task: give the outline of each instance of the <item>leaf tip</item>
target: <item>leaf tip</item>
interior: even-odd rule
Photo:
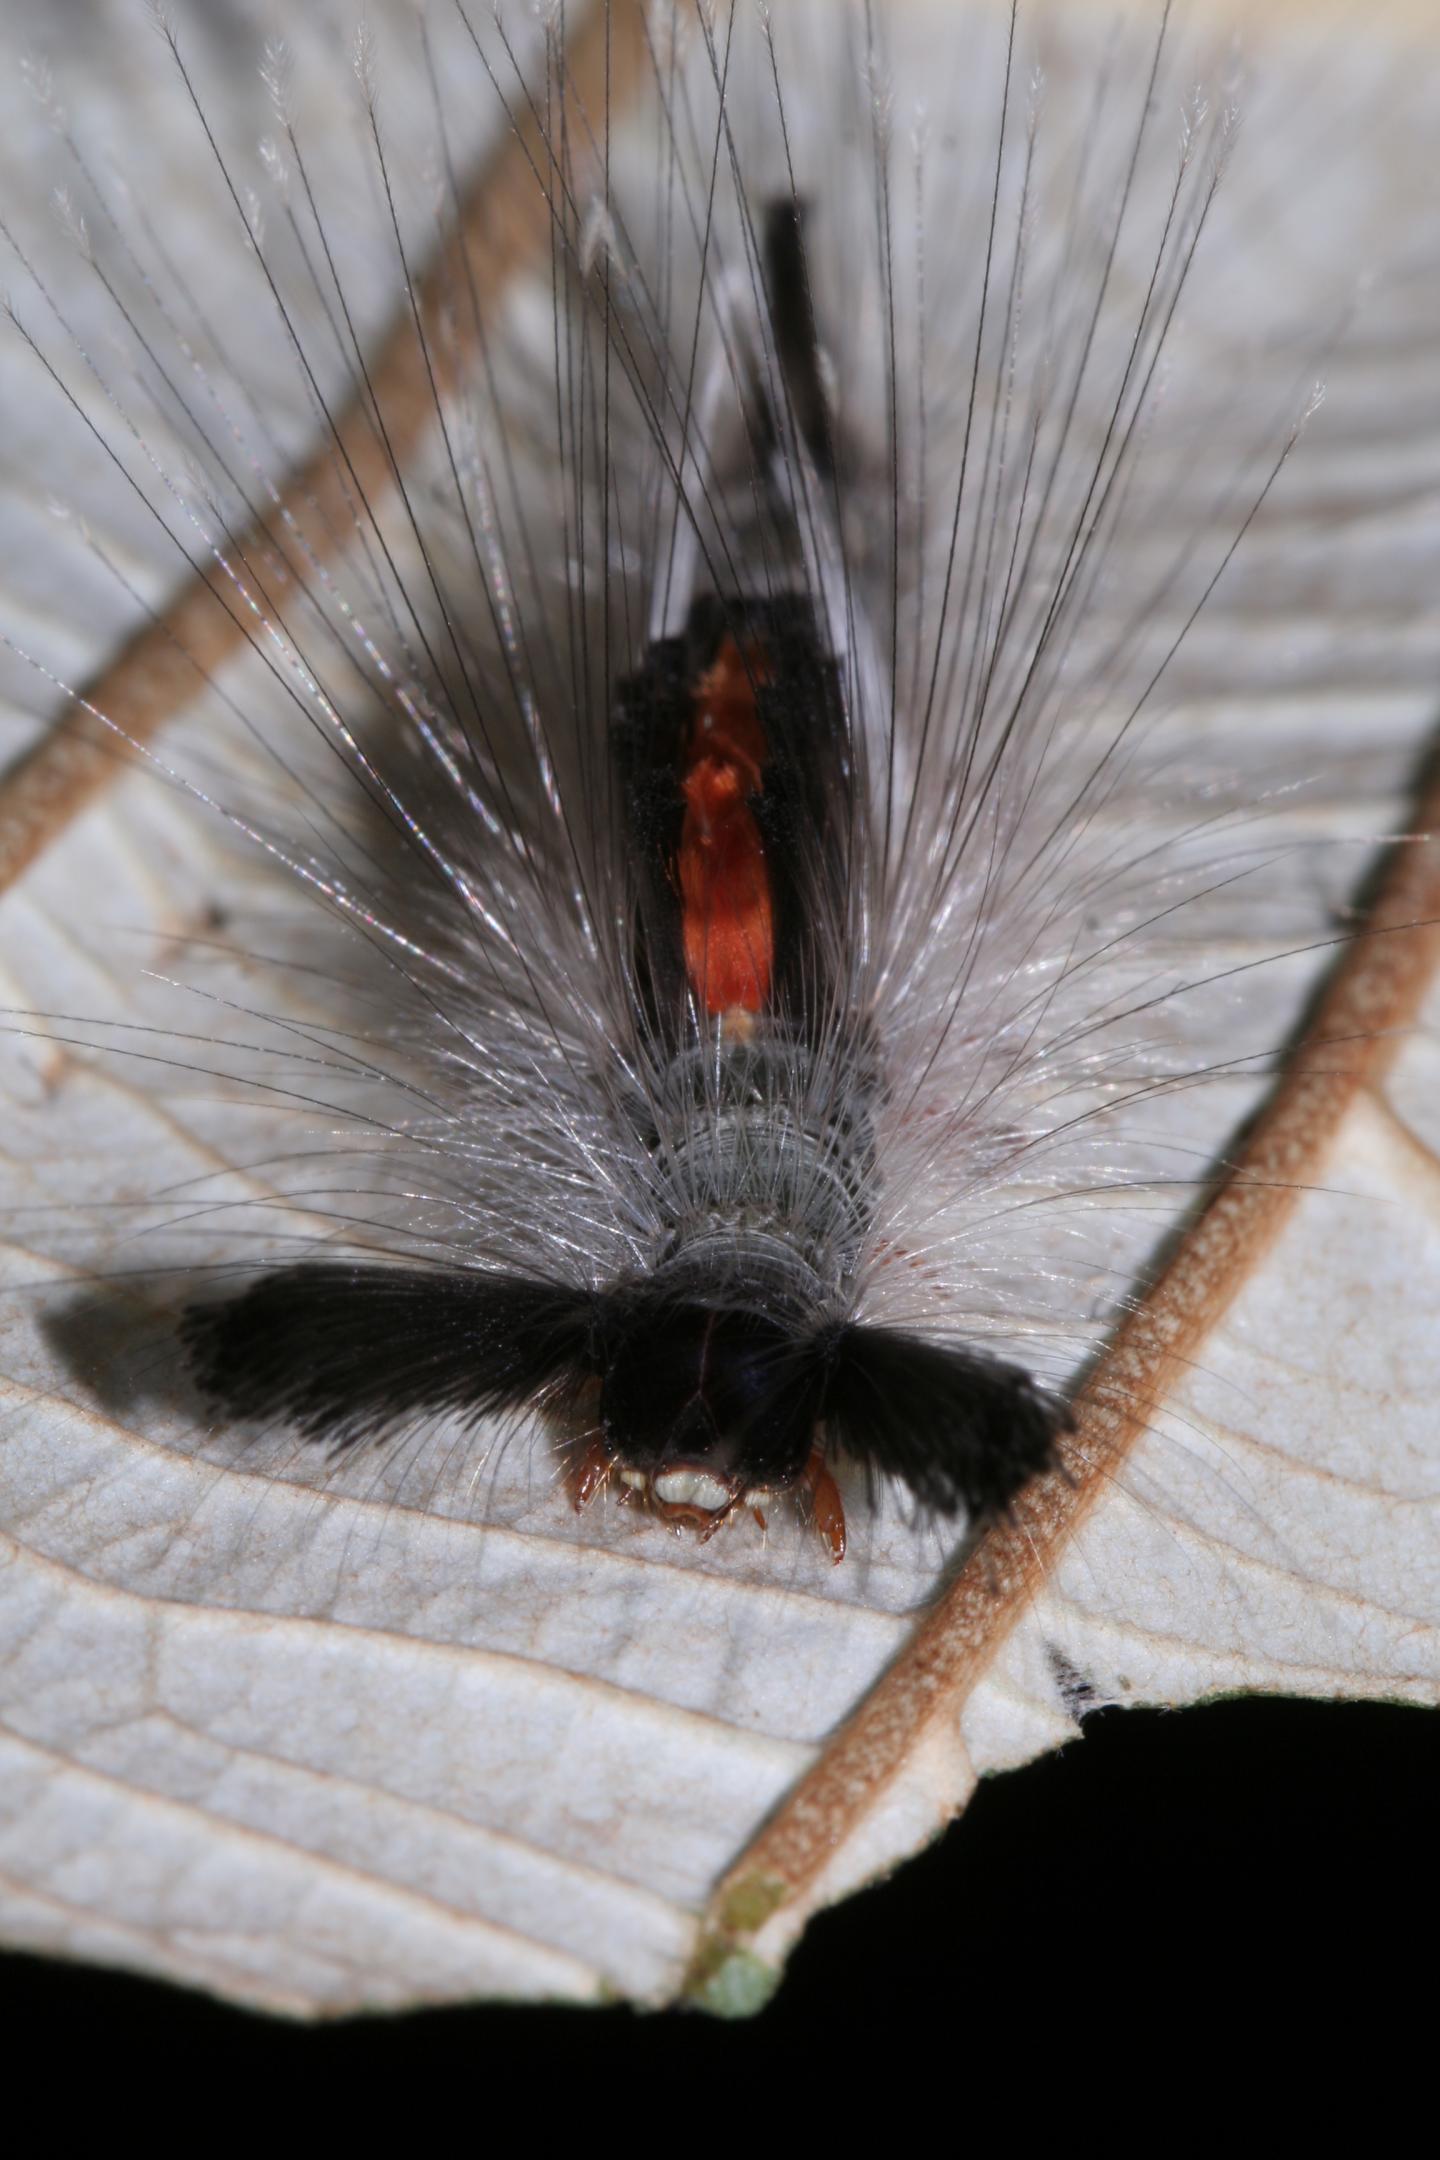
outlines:
[[[727,2020],[751,2017],[763,2009],[775,1991],[782,1976],[781,1971],[719,1936],[710,1936],[702,1943],[686,1981],[685,1996],[697,2008]]]
[[[763,2009],[778,1985],[782,1971],[741,1946],[742,1939],[753,1936],[786,1900],[790,1886],[779,1876],[750,1873],[726,1888],[717,1902],[710,1927],[700,1941],[682,1992],[690,2002],[714,2015],[729,2018],[748,2017]]]

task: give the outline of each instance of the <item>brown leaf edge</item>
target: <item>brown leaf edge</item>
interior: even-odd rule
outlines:
[[[1148,1407],[1162,1402],[1283,1228],[1299,1196],[1314,1183],[1351,1104],[1379,1083],[1415,1021],[1440,962],[1440,757],[1433,757],[1419,793],[1412,833],[1389,850],[1361,928],[1349,940],[1314,1005],[1270,1099],[1225,1168],[1220,1184],[1141,1299],[1120,1323],[1076,1400],[1077,1428],[1063,1446],[1059,1465],[1025,1489],[1008,1520],[985,1534],[910,1642],[723,1878],[712,1897],[684,1992],[693,2002],[725,2015],[758,2009],[780,1977],[748,1948],[761,1929],[804,1894],[877,1803],[939,1720],[958,1721],[965,1703],[1150,1422]]]
[[[258,589],[304,577],[310,562],[333,559],[386,496],[436,414],[432,363],[450,368],[480,344],[482,311],[549,242],[555,215],[552,192],[563,202],[566,179],[556,169],[553,144],[603,144],[606,128],[638,88],[649,47],[642,0],[592,0],[563,54],[563,113],[548,103],[525,106],[464,190],[453,227],[414,283],[414,307],[402,300],[367,366],[367,381],[337,415],[333,434],[279,486],[280,505],[227,544],[226,555]],[[0,894],[14,883],[70,822],[131,762],[120,737],[143,749],[252,636],[252,625],[224,568],[209,562],[187,581],[167,608],[142,627],[0,782]],[[416,315],[428,336],[417,337]]]

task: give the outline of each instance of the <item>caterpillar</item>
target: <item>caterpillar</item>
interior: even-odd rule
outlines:
[[[897,1483],[926,1514],[983,1522],[1052,1459],[1071,1378],[1106,1309],[1074,1314],[1074,1280],[1106,1262],[1026,1257],[1032,1217],[1075,1223],[1099,1192],[1151,1186],[1132,1134],[1197,1080],[1187,1029],[1210,992],[1183,939],[1185,911],[1232,877],[1260,889],[1231,819],[1191,815],[1214,775],[1147,773],[1147,725],[1191,630],[1295,447],[1311,396],[1293,371],[1236,428],[1181,337],[1235,134],[1234,106],[1186,76],[1191,51],[1160,9],[1051,100],[1020,9],[979,11],[931,123],[913,90],[930,26],[861,10],[824,32],[826,97],[802,91],[808,14],[674,7],[626,29],[650,122],[623,132],[575,90],[561,17],[543,24],[537,70],[457,14],[510,127],[525,122],[549,265],[493,328],[460,274],[411,320],[434,464],[422,489],[395,458],[277,47],[267,52],[269,212],[210,132],[178,30],[162,27],[274,333],[336,450],[344,565],[283,501],[172,293],[108,205],[73,230],[188,433],[179,463],[147,450],[150,506],[263,660],[271,709],[239,715],[274,770],[201,783],[161,749],[145,756],[300,883],[337,926],[382,1018],[323,1034],[323,1063],[375,1095],[332,1149],[371,1189],[316,1246],[247,1271],[239,1289],[190,1296],[179,1334],[212,1413],[243,1430],[288,1430],[340,1452],[449,1421],[463,1430],[539,1408],[564,1435],[576,1504],[608,1488],[699,1537],[797,1493],[835,1561],[847,1543],[843,1482]],[[357,49],[362,137],[392,272],[413,297],[421,244],[406,227],[370,42]],[[323,346],[358,380],[399,527],[337,432]],[[963,56],[984,49],[982,108],[962,145]],[[460,189],[440,122],[439,219]],[[143,424],[97,366],[100,391],[143,444]],[[1136,799],[1149,827],[1116,845]]]

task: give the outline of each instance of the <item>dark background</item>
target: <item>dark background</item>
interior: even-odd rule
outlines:
[[[1378,2071],[1381,2114],[1412,2078],[1433,2079],[1440,2042],[1437,2008],[1437,1803],[1440,1799],[1440,1715],[1409,1707],[1253,1700],[1176,1713],[1108,1710],[1088,1719],[1084,1739],[1022,1771],[982,1785],[966,1816],[915,1863],[812,1924],[776,1997],[758,2019],[727,2025],[698,2014],[479,2006],[302,2028],[143,1980],[20,1956],[0,1957],[0,2042],[13,2067],[62,2042],[88,2076],[113,2063],[147,2083],[156,2064],[268,2081],[299,2077],[343,2112],[407,2094],[468,2111],[482,2151],[485,2113],[506,2094],[528,2107],[595,2106],[667,2076],[703,2121],[713,2104],[739,2141],[774,2078],[810,2113],[821,2151],[848,2128],[849,2095],[862,2085],[878,2100],[943,2076],[957,2135],[964,2112],[957,2076],[979,2086],[999,2074],[1021,2114],[1174,2067],[1198,2106],[1242,2127],[1247,2080],[1322,2095]]]

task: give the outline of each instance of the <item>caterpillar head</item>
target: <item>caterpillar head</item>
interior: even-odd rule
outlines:
[[[697,1528],[707,1538],[734,1509],[752,1495],[787,1490],[802,1479],[814,1448],[827,1362],[820,1339],[800,1324],[752,1310],[650,1299],[625,1311],[604,1342],[599,1407],[603,1441],[627,1486],[643,1493],[661,1519]]]

